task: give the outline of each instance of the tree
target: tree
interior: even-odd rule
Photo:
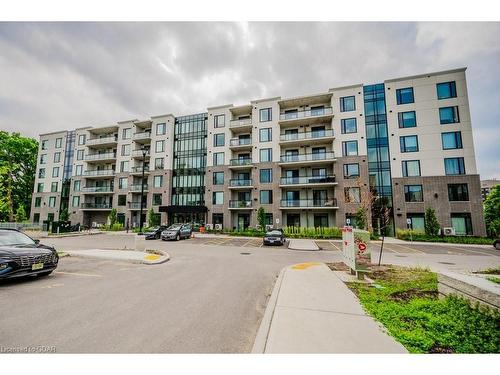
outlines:
[[[366,230],[367,228],[367,224],[368,220],[367,215],[367,209],[364,207],[359,207],[354,216],[356,226],[360,229]]]
[[[112,226],[116,223],[117,219],[117,212],[116,208],[112,208],[108,216],[109,225]]]
[[[385,237],[387,234],[387,229],[391,224],[392,211],[390,207],[390,202],[388,197],[377,197],[374,201],[372,212],[372,217],[377,221],[377,225],[382,238],[381,246],[379,255],[378,266],[380,266],[384,247]]]
[[[257,212],[257,220],[262,230],[265,230],[266,217],[266,213],[264,208],[262,207],[260,207]]]
[[[149,227],[159,226],[160,225],[160,221],[158,215],[155,213],[153,208],[151,207],[148,212],[148,223]]]
[[[439,234],[440,230],[440,224],[436,216],[435,211],[434,209],[430,207],[426,209],[425,214],[425,231],[426,235],[431,236],[436,236]]]
[[[486,227],[488,235],[492,237],[496,237],[500,236],[500,184],[496,184],[490,191],[487,197],[484,202],[484,215]]]
[[[19,223],[23,222],[27,220],[26,213],[23,205],[19,205],[19,206],[16,211],[15,217],[15,221]]]
[[[22,205],[25,211],[30,211],[31,207],[31,199],[35,177],[38,148],[38,142],[31,138],[21,136],[19,133],[9,133],[4,131],[0,131],[0,194],[1,198],[0,207],[0,220],[14,221],[14,212]]]
[[[67,208],[65,208],[60,212],[59,217],[59,221],[69,221],[69,213]]]

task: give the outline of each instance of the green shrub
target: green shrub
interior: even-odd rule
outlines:
[[[440,230],[440,225],[437,219],[434,209],[430,207],[426,209],[425,214],[425,233],[429,236],[436,236],[439,234]]]
[[[340,228],[336,227],[302,227],[288,226],[283,228],[286,237],[291,238],[304,238],[321,239],[325,239],[342,238],[342,232]]]
[[[105,231],[120,231],[124,230],[124,228],[123,224],[119,223],[115,223],[112,225],[104,225],[101,229]]]
[[[396,238],[407,241],[435,242],[451,243],[464,244],[484,244],[491,245],[492,241],[491,239],[483,237],[465,236],[429,236],[424,233],[418,231],[410,230],[406,230],[396,229]]]

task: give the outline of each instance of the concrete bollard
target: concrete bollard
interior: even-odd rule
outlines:
[[[146,240],[144,235],[136,235],[135,238],[135,250],[138,251],[145,251]]]

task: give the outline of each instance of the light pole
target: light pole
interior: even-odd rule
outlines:
[[[145,158],[147,154],[148,150],[143,146],[141,149],[143,158],[142,159],[142,169],[141,186],[141,190],[140,211],[140,224],[139,233],[142,233],[143,225],[143,215],[144,195],[144,184],[145,164]]]

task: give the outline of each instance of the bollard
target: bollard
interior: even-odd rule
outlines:
[[[135,240],[135,250],[138,251],[145,251],[146,240],[144,235],[136,235]]]

